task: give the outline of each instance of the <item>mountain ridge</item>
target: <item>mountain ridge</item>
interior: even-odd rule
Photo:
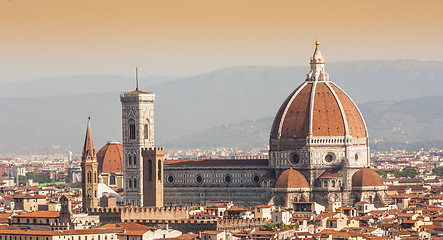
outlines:
[[[146,80],[141,81],[141,89],[156,93],[155,114],[155,137],[157,145],[162,145],[173,140],[217,125],[235,123],[274,115],[286,97],[305,80],[310,67],[283,67],[239,66],[183,78],[160,78],[158,82]],[[135,81],[128,78],[104,79],[96,76],[78,81],[76,77],[72,77],[69,84],[63,84],[63,78],[53,89],[51,85],[39,87],[45,89],[45,93],[39,93],[39,89],[34,86],[6,89],[0,84],[0,145],[0,152],[28,152],[60,151],[68,149],[76,151],[81,147],[85,122],[88,115],[92,115],[92,120],[94,140],[100,145],[111,139],[121,139],[121,105],[118,98],[123,91],[130,91]],[[443,87],[443,62],[402,61],[364,61],[340,63],[327,63],[326,68],[332,79],[336,83],[359,105],[365,102],[400,100],[438,95]],[[44,96],[54,92],[63,94],[55,96]],[[54,150],[51,145],[61,146]],[[69,89],[77,84],[79,88]],[[46,147],[33,148],[34,145]],[[109,83],[108,88],[101,87]],[[14,97],[17,92],[21,94]]]

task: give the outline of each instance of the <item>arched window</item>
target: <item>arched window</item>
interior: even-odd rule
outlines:
[[[130,119],[129,122],[129,138],[131,139],[135,139],[136,137],[136,128],[134,119]]]
[[[153,171],[152,161],[150,160],[148,160],[148,180],[152,180],[152,169]]]
[[[116,183],[116,179],[115,175],[111,175],[109,181],[109,185],[115,185]]]
[[[327,181],[324,181],[323,183],[323,187],[327,187]]]
[[[135,154],[133,157],[133,164],[136,165],[137,165],[137,157]]]
[[[131,165],[132,165],[132,155],[129,155],[128,160],[128,164]]]
[[[137,188],[138,183],[137,178],[134,178],[134,183],[133,184],[134,188]]]
[[[149,137],[149,123],[145,124],[144,125],[144,139],[148,139]]]
[[[128,180],[128,187],[131,188],[132,188],[132,181],[130,177]]]
[[[92,176],[91,172],[88,172],[87,175],[87,181],[88,183],[92,183]]]
[[[369,196],[369,202],[372,203],[373,203],[373,197],[371,196]]]
[[[162,162],[161,164],[161,160],[159,160],[158,163],[158,180],[159,180],[163,179],[161,177],[162,174],[161,167]]]
[[[335,187],[336,183],[334,179],[332,182],[332,187]]]

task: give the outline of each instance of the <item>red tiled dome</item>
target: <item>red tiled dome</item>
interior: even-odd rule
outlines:
[[[336,137],[348,135],[356,138],[367,137],[367,130],[363,119],[357,107],[345,92],[341,90],[338,86],[329,80],[329,76],[324,69],[324,60],[318,48],[318,42],[316,42],[316,48],[313,56],[311,59],[311,71],[308,75],[306,81],[293,91],[283,103],[276,115],[273,123],[270,135],[271,139],[284,139],[305,138],[311,134],[315,137]]]
[[[363,168],[359,170],[352,176],[352,186],[355,187],[363,187],[380,186],[384,186],[384,183],[382,179],[379,175],[378,173],[371,169],[367,168]]]
[[[345,136],[347,131],[351,137],[367,137],[366,127],[362,117],[358,109],[351,99],[336,85],[332,82],[328,81],[318,82],[310,82],[306,81],[291,94],[281,106],[274,120],[271,132],[271,139],[286,138],[294,139],[294,137],[301,138],[307,137],[311,129],[313,136]],[[310,122],[310,116],[312,116],[312,129]]]
[[[291,168],[290,169],[283,171],[275,183],[274,188],[309,188],[309,185],[305,177],[298,171]]]
[[[119,173],[123,172],[123,163],[122,144],[118,142],[109,142],[104,146],[97,152],[98,170],[101,174],[103,172],[114,173]]]

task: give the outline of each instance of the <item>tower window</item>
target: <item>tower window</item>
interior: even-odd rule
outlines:
[[[148,160],[148,180],[152,180],[152,169],[153,171],[152,161],[150,160]]]
[[[161,174],[162,176],[161,166],[162,162],[161,164],[161,160],[159,160],[158,163],[158,180],[160,180],[162,179],[161,176],[162,178]]]
[[[131,188],[132,188],[132,181],[130,177],[128,180],[128,187]]]
[[[136,165],[137,165],[137,157],[138,156],[134,155],[133,160],[133,164]]]
[[[149,124],[145,124],[144,127],[144,139],[148,139],[149,137]]]
[[[135,121],[132,119],[130,119],[129,122],[129,138],[132,140],[136,138],[136,134]]]
[[[134,178],[134,184],[133,182],[134,188],[137,188],[138,183],[137,178]]]
[[[132,165],[132,155],[129,155],[128,162],[129,165]]]
[[[91,172],[88,172],[87,175],[87,181],[88,183],[92,183],[92,176]]]

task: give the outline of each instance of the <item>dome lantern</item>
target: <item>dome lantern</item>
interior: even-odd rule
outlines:
[[[318,38],[315,44],[316,47],[313,55],[311,58],[310,64],[311,66],[311,70],[307,77],[306,81],[329,81],[329,76],[325,71],[325,61],[321,54],[321,53],[319,49],[319,43]]]

